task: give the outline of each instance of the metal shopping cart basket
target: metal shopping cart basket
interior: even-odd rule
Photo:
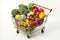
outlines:
[[[32,3],[32,5],[31,5],[31,3],[30,3],[30,8],[32,6],[33,9],[32,10],[34,12],[34,10],[33,10],[35,8],[37,7],[38,9],[41,9],[39,12],[42,11],[43,12],[44,11],[45,14],[46,14],[45,17],[42,19],[42,21],[39,20],[38,23],[34,21],[28,21],[32,23],[27,23],[25,21],[21,21],[21,20],[15,18],[15,16],[11,18],[13,18],[13,23],[15,28],[18,30],[16,32],[19,33],[20,30],[24,31],[25,33],[27,33],[27,37],[30,38],[30,34],[31,34],[37,31],[41,30],[41,33],[44,33],[44,28],[45,28],[45,26],[49,14],[53,10],[49,8],[47,8],[43,6],[40,6],[40,5],[34,3]],[[17,13],[16,16],[19,12],[16,12],[16,11],[19,11],[15,9],[15,10],[13,10],[14,12],[11,13],[15,13],[15,12]],[[42,22],[42,23],[40,23],[40,25],[37,26],[37,25],[39,22]],[[23,27],[23,26],[26,26],[26,23],[28,26],[27,27]],[[32,14],[32,12],[31,13],[32,14],[34,16],[35,14]],[[17,16],[19,18],[19,15]],[[23,19],[23,17],[21,17]],[[36,18],[38,20],[38,18]],[[32,28],[31,26],[33,26]],[[37,14],[38,15],[39,13]],[[31,20],[31,19],[28,19]],[[18,23],[19,23],[19,26]],[[24,25],[25,22],[25,25]],[[36,10],[35,11],[36,12]],[[42,14],[42,15],[44,15]],[[29,16],[31,18],[30,16]],[[18,22],[18,21],[20,21]],[[31,24],[29,25],[29,24]],[[30,25],[32,25],[30,26]],[[20,6],[21,6],[21,5]],[[20,10],[21,11],[21,10]],[[14,14],[15,15],[15,14]],[[41,15],[40,15],[41,16]],[[25,16],[24,16],[25,17]],[[33,19],[32,19],[33,20]],[[23,25],[23,26],[22,26]],[[35,26],[34,26],[35,25]]]

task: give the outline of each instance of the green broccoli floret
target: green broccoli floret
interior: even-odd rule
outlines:
[[[20,4],[19,7],[18,12],[19,10],[20,14],[21,14],[28,15],[26,14],[30,11],[28,11],[28,7],[22,4]]]
[[[17,9],[13,9],[11,12],[13,16],[14,18],[17,13],[18,15],[18,10]]]
[[[28,9],[29,8],[25,5],[21,4],[20,3],[19,8],[24,8]]]

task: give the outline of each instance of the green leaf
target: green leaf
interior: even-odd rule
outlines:
[[[32,11],[32,3],[30,3],[29,2],[28,7],[29,12]]]

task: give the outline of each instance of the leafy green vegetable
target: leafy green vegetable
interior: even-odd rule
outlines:
[[[26,27],[22,26],[18,28],[20,29],[18,30],[21,30],[25,32],[26,32]]]
[[[27,15],[28,11],[28,7],[22,4],[19,5],[19,10],[18,10],[20,13],[21,14]]]
[[[14,18],[17,13],[18,15],[18,10],[17,9],[13,9],[11,12],[13,16]]]
[[[30,3],[29,2],[28,7],[29,12],[32,11],[32,3]]]
[[[34,18],[38,18],[38,15],[34,15],[33,14]]]
[[[19,8],[24,8],[28,9],[26,5],[21,4],[20,3]]]

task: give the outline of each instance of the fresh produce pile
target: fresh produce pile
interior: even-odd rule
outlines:
[[[13,9],[11,13],[12,13],[13,18],[15,19],[15,24],[16,22],[17,28],[18,28],[23,31],[28,32],[26,31],[31,31],[38,26],[40,26],[43,22],[44,18],[46,15],[46,14],[43,9],[38,7],[39,6],[34,6],[34,4],[33,3],[29,3],[28,6],[21,4],[17,7],[20,7],[17,9]]]

